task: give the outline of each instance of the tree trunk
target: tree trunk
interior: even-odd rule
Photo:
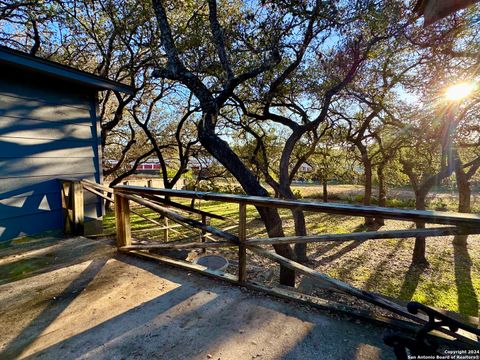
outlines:
[[[303,211],[299,210],[293,210],[292,213],[294,221],[295,227],[295,232],[296,236],[306,236],[307,234],[305,217]],[[307,250],[307,243],[302,244],[298,243],[300,244],[295,244],[294,249],[296,260],[301,263],[308,263]]]
[[[363,201],[363,205],[367,206],[371,205],[372,189],[372,165],[366,153],[364,155],[362,151],[362,162],[364,166],[365,173],[364,196]],[[370,227],[374,227],[374,218],[370,217],[365,217],[365,226]]]
[[[435,174],[430,174],[419,186],[419,182],[414,172],[412,163],[405,160],[401,160],[403,167],[403,171],[409,178],[411,185],[415,192],[416,208],[418,210],[425,210],[426,197],[431,188],[435,185],[440,183],[444,179],[450,176],[454,170],[454,166],[450,166],[451,162],[451,154],[448,150],[449,146],[446,145],[442,146],[442,163],[445,157],[447,160],[447,164],[442,166],[439,172]],[[417,237],[415,243],[414,252],[412,260],[412,265],[428,265],[425,255],[425,237]],[[417,222],[417,228],[420,229],[425,228],[425,223]]]
[[[456,179],[459,197],[458,211],[464,213],[471,213],[471,191],[469,179],[467,175],[461,167],[457,167],[455,171],[456,175]],[[468,235],[456,235],[453,240],[453,245],[466,246],[467,242]]]
[[[323,202],[328,202],[328,196],[327,179],[325,176],[322,180],[323,188]]]
[[[283,237],[284,234],[282,226],[282,222],[277,209],[271,208],[261,207],[257,207],[257,211],[258,211],[265,225],[269,237]],[[292,270],[283,266],[280,266],[280,284],[288,286],[295,287],[295,271]],[[289,245],[273,245],[274,249],[278,254],[293,260],[294,256],[293,251]]]
[[[459,202],[458,211],[464,213],[471,213],[471,191],[469,179],[467,178],[466,174],[460,174],[458,171],[456,174],[458,191],[459,193]]]
[[[382,207],[386,207],[386,191],[385,182],[384,171],[384,167],[383,165],[379,165],[377,169],[378,185],[378,205]],[[375,218],[375,223],[380,226],[384,226],[384,219],[382,218]]]
[[[412,264],[418,266],[422,266],[429,265],[425,255],[426,251],[426,237],[417,237],[415,240],[414,250],[413,251]],[[417,190],[415,194],[416,202],[416,210],[426,210],[426,197],[427,193],[418,191]],[[425,222],[417,222],[416,226],[418,230],[419,229],[425,229]]]
[[[244,190],[248,195],[268,197],[268,192],[260,183],[253,173],[245,165],[233,151],[225,141],[215,134],[211,127],[217,115],[208,112],[203,114],[203,118],[198,127],[198,133],[200,142],[204,148],[228,170],[239,182]],[[276,208],[256,207],[264,223],[269,237],[284,237],[282,221]],[[280,268],[280,282],[282,285],[295,286],[295,271],[282,266]],[[274,245],[274,248],[277,253],[290,259],[294,259],[294,254],[290,245]]]
[[[296,236],[306,236],[307,234],[306,224],[304,212],[301,210],[292,210],[292,216],[294,221],[295,233]],[[307,244],[294,244],[294,250],[296,261],[303,263],[308,263],[307,250]],[[291,200],[295,200],[297,199],[295,195],[289,185],[285,188],[279,188],[284,198]]]

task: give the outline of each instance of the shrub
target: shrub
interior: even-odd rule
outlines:
[[[429,202],[428,207],[438,211],[447,211],[448,209],[448,204],[445,200],[440,197],[439,198],[433,199],[433,200]]]

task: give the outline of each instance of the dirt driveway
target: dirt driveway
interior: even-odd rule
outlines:
[[[394,353],[381,342],[384,329],[373,325],[323,313],[317,310],[278,300],[259,293],[253,292],[144,260],[117,254],[108,241],[95,241],[82,238],[60,240],[46,238],[0,250],[0,358],[71,359],[322,359],[391,359]]]

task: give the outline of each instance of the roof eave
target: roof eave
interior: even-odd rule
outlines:
[[[23,68],[49,75],[69,81],[80,83],[86,86],[94,88],[98,90],[110,90],[125,93],[130,95],[134,93],[133,87],[107,79],[103,78],[50,61],[1,46],[0,49],[0,62],[6,63]]]

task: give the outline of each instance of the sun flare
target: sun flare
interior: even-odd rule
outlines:
[[[445,93],[445,97],[449,100],[452,101],[456,101],[461,100],[471,95],[475,88],[474,84],[470,82],[462,82],[464,83],[459,83],[448,87]]]

